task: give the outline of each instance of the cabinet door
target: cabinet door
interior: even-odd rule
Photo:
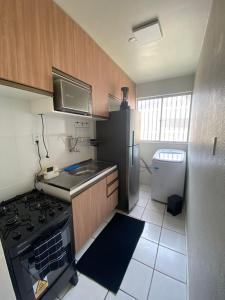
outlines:
[[[74,44],[74,23],[72,19],[57,5],[53,2],[53,41],[54,39],[53,48],[53,67],[62,71],[69,75],[74,76],[75,61]]]
[[[108,97],[107,82],[108,78],[107,69],[107,56],[101,48],[96,44],[95,45],[94,50],[93,61],[92,65],[94,72],[92,80],[92,93],[93,109],[93,113],[94,115],[107,117],[108,115]]]
[[[17,43],[16,36],[17,28],[16,19],[17,21],[15,6],[15,1],[11,0],[6,1],[4,0],[0,0],[0,66],[1,64],[0,71],[0,76],[1,78],[17,82],[19,81],[17,62],[17,58],[16,53],[18,52],[17,47]]]
[[[74,76],[82,81],[86,82],[92,86],[92,98],[93,114],[99,116],[108,116],[108,96],[106,83],[107,83],[106,55],[103,51],[88,34],[87,35],[80,26],[75,23],[74,29],[75,53],[75,67]]]
[[[119,99],[121,99],[121,90],[120,79],[121,75],[120,72],[120,68],[114,63],[110,57],[108,57],[108,72],[109,76],[108,81],[108,93]]]
[[[75,240],[75,245],[76,251],[79,251],[96,230],[100,224],[104,221],[107,215],[107,210],[106,183],[106,177],[100,181],[74,198],[72,201],[73,217],[74,232]]]
[[[19,0],[21,1],[12,0],[6,1],[0,0],[1,11],[0,14],[0,42],[1,46],[0,57],[1,68],[0,73],[1,78],[9,80],[29,86],[48,91],[52,91],[52,82],[51,73],[52,59],[51,55],[52,51],[52,29],[51,16],[52,0]]]
[[[80,26],[74,22],[73,27],[74,50],[73,54],[75,63],[73,73],[75,78],[87,83],[90,84],[89,75],[88,77],[88,72],[90,69],[89,67],[88,69],[90,58],[88,55],[92,55],[91,51],[89,52],[91,49],[89,42],[88,36]]]
[[[108,209],[108,214],[113,211],[118,204],[118,189],[117,189],[108,197],[107,201]]]
[[[94,203],[95,209],[93,212],[94,221],[95,225],[95,229],[94,232],[98,227],[98,226],[102,224],[102,223],[105,219],[107,215],[107,207],[106,184],[106,178],[103,179],[91,187],[91,192],[92,202]]]
[[[93,215],[95,208],[92,202],[91,191],[91,189],[87,189],[87,190],[83,192],[77,196],[73,199],[72,199],[73,221],[74,229],[75,245],[76,251],[79,251],[81,248],[85,243],[91,236],[96,225],[95,224],[95,219]]]
[[[130,104],[131,108],[135,109],[136,107],[136,84],[134,82],[130,81]]]
[[[52,60],[52,4],[51,0],[23,0],[19,1],[15,1],[17,4],[18,22],[17,26],[18,62],[18,68],[19,76],[21,76],[21,81],[25,84],[45,90],[49,91],[53,91],[52,82],[52,73],[51,75]]]

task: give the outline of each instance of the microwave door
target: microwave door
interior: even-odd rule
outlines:
[[[57,110],[72,112],[75,112],[83,114],[91,114],[91,88],[85,84],[73,83],[70,82],[65,80],[59,79],[54,84],[54,98],[55,106]]]

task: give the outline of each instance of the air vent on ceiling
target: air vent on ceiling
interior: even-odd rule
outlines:
[[[161,39],[162,37],[162,33],[158,18],[153,20],[149,21],[136,26],[132,29],[133,34],[132,37],[130,37],[128,41],[132,41],[131,42],[135,41],[139,44],[141,45],[145,45],[156,41]]]

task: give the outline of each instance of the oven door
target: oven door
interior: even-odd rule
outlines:
[[[32,245],[23,253],[19,256],[13,259],[12,265],[18,292],[19,292],[21,300],[33,300],[42,298],[48,292],[60,276],[65,272],[67,268],[73,264],[75,270],[74,255],[73,244],[71,236],[71,217],[69,219],[60,223],[57,227],[53,228],[47,232],[42,233],[41,237],[45,238],[47,233],[49,237],[49,232],[53,233],[56,231],[60,230],[62,234],[63,247],[66,252],[65,264],[61,267],[56,270],[50,272],[42,279],[39,275],[39,271],[35,267],[35,259]]]

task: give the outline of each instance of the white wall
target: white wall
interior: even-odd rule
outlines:
[[[156,81],[152,82],[148,82],[140,84],[137,85],[137,91],[136,89],[137,98],[162,95],[166,95],[170,94],[186,92],[193,91],[194,79],[194,74],[193,74],[185,76],[179,77]]]
[[[41,138],[41,117],[30,113],[30,104],[28,100],[22,100],[0,97],[0,201],[8,199],[19,193],[25,192],[33,188],[34,175],[39,169],[37,150],[33,140],[33,134],[37,135]],[[46,143],[49,150],[50,157],[50,162],[54,163],[60,168],[77,162],[91,158],[95,156],[93,147],[89,146],[79,146],[80,153],[69,153],[66,141],[67,135],[76,135],[89,137],[94,137],[94,121],[92,120],[72,117],[44,116],[46,137]],[[78,121],[84,120],[89,122],[89,128],[83,128],[75,129],[74,123]],[[41,157],[45,158],[45,152],[43,146],[42,140],[40,141]],[[43,165],[49,162],[48,160],[44,159]]]
[[[152,82],[145,83],[137,85],[137,98],[173,94],[185,92],[189,92],[193,90],[194,79],[194,75],[184,76],[180,77],[163,80]],[[188,146],[186,143],[182,143],[148,142],[141,142],[140,153],[142,158],[150,165],[154,154],[158,149],[163,148],[172,148],[179,149],[187,151]],[[140,179],[141,183],[146,184],[150,184],[151,180],[151,176],[144,167],[141,167]],[[140,164],[143,166],[143,163]]]
[[[214,0],[212,6],[196,76],[193,96],[191,126],[190,129],[190,143],[189,148],[187,196],[187,231],[188,251],[189,285],[189,300],[201,299],[208,300],[225,300],[225,19],[224,15],[225,9],[225,0]],[[214,137],[217,137],[217,144],[215,153],[213,156],[213,145]]]

